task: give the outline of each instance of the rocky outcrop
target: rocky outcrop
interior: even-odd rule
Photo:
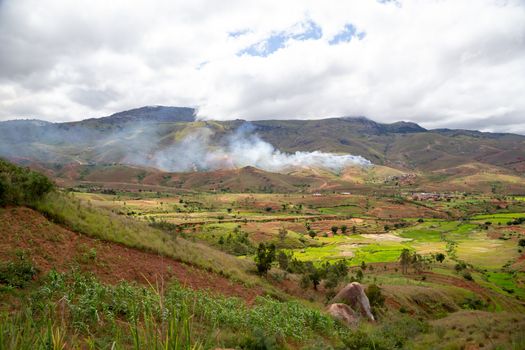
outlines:
[[[333,298],[332,303],[344,303],[350,306],[354,310],[370,320],[373,321],[375,320],[373,314],[372,314],[369,300],[365,293],[363,286],[357,282],[352,282],[346,286]]]
[[[354,311],[347,305],[342,303],[335,303],[327,306],[327,312],[333,317],[341,321],[349,326],[356,326],[358,322],[358,318]]]

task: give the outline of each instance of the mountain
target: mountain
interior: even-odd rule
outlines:
[[[115,124],[134,122],[191,122],[195,121],[195,109],[186,107],[149,106],[148,106],[138,108],[116,113],[106,117],[85,119],[79,122],[66,123],[64,124],[77,125]]]
[[[118,113],[105,117],[65,123],[51,123],[34,120],[21,120],[0,122],[0,156],[22,163],[49,169],[54,173],[54,167],[70,164],[89,165],[104,165],[117,164],[161,170],[174,172],[170,165],[185,161],[190,165],[193,158],[206,158],[205,154],[198,153],[204,147],[214,150],[221,150],[241,130],[248,129],[249,137],[256,135],[279,151],[289,153],[318,151],[361,156],[375,164],[404,173],[413,173],[432,181],[418,181],[429,189],[437,181],[445,182],[453,188],[462,189],[471,185],[490,189],[497,182],[505,183],[509,191],[519,191],[524,182],[525,164],[525,136],[513,134],[443,129],[428,130],[414,123],[402,121],[390,124],[378,123],[363,117],[346,117],[315,120],[262,120],[250,122],[250,128],[246,128],[247,122],[243,120],[217,121],[199,121],[195,119],[195,110],[190,108],[156,106],[139,108]],[[293,184],[306,182],[287,179],[284,186],[270,180],[272,188],[289,190],[295,188]],[[353,182],[364,184],[371,175],[363,170]],[[267,181],[257,181],[256,189],[266,188]],[[193,144],[189,145],[187,140],[193,138],[200,142],[197,147]],[[233,172],[223,176],[235,176]],[[387,181],[389,176],[385,176],[382,180]]]

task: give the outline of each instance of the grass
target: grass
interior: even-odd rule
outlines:
[[[412,249],[407,245],[394,242],[381,242],[383,243],[371,244],[361,247],[356,250],[355,255],[350,261],[350,265],[358,265],[362,262],[368,263],[391,262],[398,261],[400,255],[403,249],[405,248]]]
[[[525,217],[525,213],[521,212],[517,212],[513,213],[502,213],[490,214],[476,215],[471,217],[470,219],[476,221],[483,222],[488,221],[492,222],[493,225],[503,225],[512,220],[517,218],[521,218]]]
[[[259,283],[255,277],[246,272],[255,268],[249,260],[240,260],[202,244],[189,241],[180,237],[176,238],[165,232],[152,228],[145,223],[124,216],[118,215],[106,210],[83,204],[73,197],[62,193],[51,193],[43,200],[36,203],[34,207],[56,223],[65,225],[75,231],[97,238],[123,244],[130,247],[158,253],[186,263],[194,265],[223,274],[237,281],[250,285]]]
[[[513,241],[492,240],[474,221],[485,221],[488,216],[474,216],[471,221],[428,219],[416,224],[415,220],[402,220],[414,225],[389,232],[391,236],[350,234],[324,237],[321,233],[328,231],[331,226],[346,224],[350,229],[352,224],[333,218],[322,220],[322,215],[341,215],[354,206],[340,203],[334,207],[324,206],[312,211],[313,217],[274,209],[265,211],[272,199],[293,209],[302,198],[277,195],[256,195],[250,204],[239,204],[248,197],[244,195],[226,195],[184,196],[184,203],[192,203],[193,212],[176,212],[176,208],[183,208],[177,199],[150,198],[146,200],[127,198],[116,201],[110,196],[98,197],[88,196],[80,203],[76,198],[62,194],[53,194],[37,205],[37,209],[45,213],[52,219],[85,234],[107,240],[115,241],[132,247],[158,252],[185,262],[218,272],[249,285],[261,284],[269,291],[275,291],[268,281],[252,276],[253,265],[251,256],[240,259],[224,254],[209,246],[219,248],[219,238],[228,236],[240,225],[240,231],[248,233],[253,245],[261,240],[277,243],[278,248],[291,250],[299,260],[320,263],[344,258],[351,267],[362,264],[397,262],[404,247],[424,255],[446,251],[447,242],[454,242],[454,256],[447,256],[447,261],[435,273],[451,274],[455,257],[481,268],[497,271],[518,253]],[[421,282],[406,282],[405,277],[379,273],[365,273],[365,281],[379,283],[388,291],[398,291],[391,297],[407,306],[417,300],[420,304],[414,309],[427,317],[443,317],[449,310],[460,307],[461,301],[472,293],[462,289]],[[254,326],[255,320],[242,324],[237,318],[242,316],[225,312],[216,318],[198,320],[200,325],[194,328],[201,336],[220,323],[221,345],[232,346],[234,329],[241,329],[242,334],[253,338],[263,325]],[[167,221],[210,220],[215,222],[187,228],[185,235],[190,239],[176,238],[166,232],[154,229],[147,225],[147,220],[136,219],[151,216]],[[317,331],[295,328],[291,330],[276,320],[272,331],[262,335],[278,342],[284,339],[301,342],[314,338]],[[498,294],[510,296],[505,290],[514,290],[514,295],[521,296],[521,292],[514,276],[497,273],[478,283]],[[360,233],[372,233],[381,230],[386,223],[390,226],[399,221],[385,221],[370,219],[356,226]],[[255,306],[262,318],[269,320],[265,306],[278,313],[283,304],[274,304],[275,300],[264,298],[268,300],[258,300]],[[242,310],[246,317],[251,311],[231,300],[218,302],[215,296],[213,303],[226,303],[228,308]],[[307,220],[319,235],[314,240],[304,234]],[[253,220],[265,219],[261,222],[220,222],[238,216]],[[278,228],[288,227],[288,234],[282,242],[277,237]],[[113,213],[123,208],[136,213],[129,216]],[[501,220],[517,217],[514,213],[504,213]],[[427,291],[434,289],[437,293],[431,299],[426,298]],[[139,337],[152,333],[137,329]],[[304,334],[305,338],[294,340],[296,333]],[[396,236],[410,240],[401,242],[395,241]],[[203,243],[195,242],[192,237],[199,238]],[[482,276],[475,274],[476,283]],[[291,221],[276,221],[279,217]],[[495,249],[504,254],[492,254]],[[205,300],[199,299],[199,303],[206,304]],[[98,209],[99,204],[108,209]],[[284,314],[293,312],[286,308]]]
[[[431,322],[431,331],[427,333],[421,333],[411,341],[408,348],[415,349],[451,349],[472,348],[505,349],[517,350],[525,348],[525,319],[521,316],[504,312],[498,313],[491,313],[483,311],[461,311],[452,314],[444,318]]]
[[[498,292],[502,294],[506,294],[507,293],[518,296],[521,298],[525,298],[525,288],[519,287],[516,282],[515,277],[512,273],[504,272],[488,272],[484,274],[487,278],[487,281],[493,284],[498,287]]]
[[[460,241],[456,249],[458,258],[481,268],[496,269],[500,268],[510,260],[518,256],[515,246],[512,241],[492,240],[488,239],[486,238],[474,238],[470,240]]]
[[[317,208],[317,209],[321,214],[338,215],[345,215],[362,214],[363,212],[362,208],[361,208],[357,205],[342,205],[340,206],[329,207],[325,207]]]
[[[427,242],[437,242],[441,241],[441,232],[435,230],[425,229],[412,228],[403,230],[399,233],[400,237],[409,238],[416,241]]]
[[[113,286],[102,284],[95,277],[74,271],[67,273],[51,271],[40,286],[35,289],[24,304],[23,311],[15,314],[3,314],[0,318],[0,349],[49,349],[62,349],[67,340],[68,347],[93,348],[88,345],[95,342],[97,348],[172,349],[186,349],[218,347],[238,347],[256,340],[260,337],[282,343],[288,340],[303,343],[321,336],[326,339],[335,338],[347,332],[330,317],[313,308],[307,307],[298,302],[280,302],[267,297],[259,297],[253,306],[249,307],[240,299],[215,295],[207,291],[196,291],[174,284],[145,287],[123,282]]]

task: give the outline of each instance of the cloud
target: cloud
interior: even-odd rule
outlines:
[[[103,115],[143,105],[199,106],[200,117],[213,119],[312,118],[349,115],[363,115],[381,122],[410,120],[428,127],[460,127],[525,133],[525,10],[525,3],[520,0],[417,0],[344,2],[336,0],[322,1],[213,1],[209,0],[132,2],[120,0],[110,2],[99,0],[75,2],[63,0],[5,0],[0,2],[0,118],[35,117],[55,121],[73,120]]]

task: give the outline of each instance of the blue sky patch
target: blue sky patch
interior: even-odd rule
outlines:
[[[247,29],[243,29],[245,30],[241,30],[230,32],[228,34],[229,37],[237,38],[248,33],[250,31]]]
[[[342,42],[349,42],[355,37],[356,37],[360,40],[362,40],[366,35],[366,33],[362,32],[357,32],[357,31],[356,27],[351,24],[346,24],[344,30],[339,33],[332,38],[329,42],[330,45],[336,45]]]
[[[322,36],[322,29],[318,24],[311,20],[308,20],[303,24],[304,32],[293,35],[292,38],[296,40],[317,40],[321,38]]]
[[[245,54],[251,55],[252,56],[256,56],[265,57],[282,48],[284,49],[285,43],[288,39],[284,34],[280,33],[271,36],[267,39],[252,45],[242,50],[238,54],[239,56]]]
[[[322,36],[322,28],[312,20],[307,21],[299,24],[300,30],[292,33],[287,31],[283,31],[273,34],[269,37],[242,50],[236,55],[241,56],[245,54],[253,56],[265,57],[286,46],[287,41],[291,39],[303,41],[306,40],[319,40]],[[228,35],[232,36],[233,32]]]

